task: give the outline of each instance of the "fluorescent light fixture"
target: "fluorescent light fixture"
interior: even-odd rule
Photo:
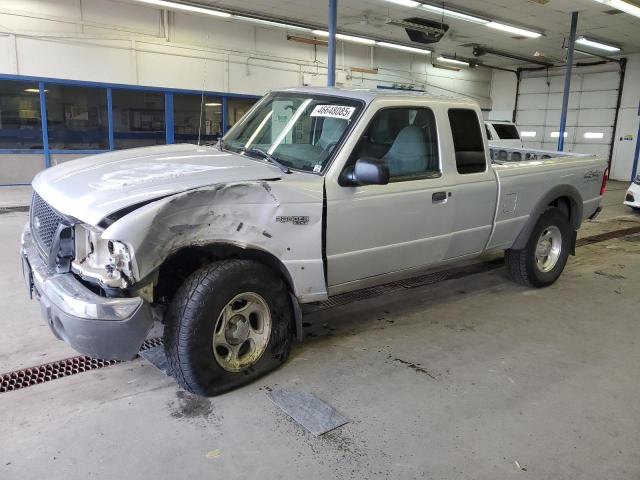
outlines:
[[[420,3],[412,0],[386,0],[387,2],[411,8],[414,8],[420,5]]]
[[[31,93],[38,93],[41,91],[37,88],[28,88],[24,90],[24,92]],[[49,90],[44,90],[44,92],[47,92]]]
[[[396,44],[385,42],[376,42],[376,45],[386,48],[401,50],[414,53],[423,54],[430,54],[431,50],[402,45],[400,44]]]
[[[364,44],[369,45],[374,45],[376,42],[373,40],[361,37],[354,36],[337,33],[336,36],[337,39],[349,42]],[[321,30],[313,30],[312,33],[318,36],[328,37],[329,33],[325,31]]]
[[[521,28],[508,25],[493,21],[488,22],[485,26],[510,33],[521,36],[525,36],[531,38],[537,38],[541,36],[541,33]]]
[[[437,14],[441,16],[445,16],[458,19],[475,23],[484,24],[489,23],[489,20],[478,17],[468,14],[445,8],[438,6],[426,4],[421,4],[420,8]]]
[[[198,6],[163,0],[135,0],[138,2],[174,10],[179,10],[193,13],[197,13],[226,18],[230,18],[232,15],[228,13]]]
[[[257,18],[243,16],[237,15],[233,15],[233,19],[269,26],[291,30],[301,31],[305,31],[310,32],[311,30],[310,28],[294,25],[288,24]]]
[[[559,138],[559,133],[558,131],[554,131],[553,133],[552,131],[550,136],[553,138]],[[565,130],[563,137],[565,138],[569,135],[568,134]]]
[[[520,132],[520,134],[521,137],[533,138],[537,136],[537,132],[533,131],[524,131]]]
[[[624,12],[637,17],[640,17],[640,7],[633,5],[622,0],[595,0],[601,3]]]
[[[616,52],[621,50],[619,47],[607,44],[597,41],[589,39],[581,35],[576,41],[576,43],[603,50],[610,52]]]
[[[437,59],[438,61],[451,63],[454,64],[466,66],[468,67],[470,65],[469,62],[458,60],[453,58],[449,58],[441,56],[440,55]]]
[[[223,104],[214,102],[208,102],[210,103],[205,103],[205,106],[210,107],[216,106],[220,106]]]
[[[602,132],[585,132],[584,134],[584,138],[587,139],[601,139],[604,137],[604,133]]]

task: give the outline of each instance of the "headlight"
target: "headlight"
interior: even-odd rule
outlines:
[[[638,185],[640,185],[640,174],[638,174],[635,178],[633,182],[634,183]]]
[[[72,270],[84,279],[97,283],[102,287],[119,288],[127,288],[131,283],[131,255],[126,245],[121,242],[102,239],[102,230],[85,224],[76,224],[75,229],[75,258],[72,264]]]

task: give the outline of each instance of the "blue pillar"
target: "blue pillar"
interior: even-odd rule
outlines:
[[[221,114],[222,118],[222,130],[221,132],[223,136],[225,135],[228,129],[227,127],[228,123],[228,97],[224,96],[222,98],[222,110]]]
[[[328,34],[329,32],[328,41],[328,75],[327,84],[330,88],[335,86],[335,74],[336,52],[336,37],[337,15],[337,0],[329,0],[329,12],[328,19],[329,17]]]
[[[578,17],[578,12],[572,12],[571,21],[571,29],[567,54],[567,60],[565,72],[564,90],[563,97],[558,143],[557,147],[558,151],[563,151],[564,145],[564,138],[566,127],[567,114],[570,92],[570,88],[572,68],[574,49],[576,37]]]
[[[39,95],[41,115],[41,122],[43,145],[44,154],[45,168],[49,168],[51,164],[50,159],[50,155],[48,133],[47,119],[46,98],[45,86],[44,82],[39,82]]]
[[[174,144],[174,112],[173,93],[169,92],[165,92],[165,120],[166,140],[166,144]]]
[[[632,175],[631,180],[634,180],[638,172],[638,165],[640,153],[640,126],[639,124],[638,132],[636,138],[636,145],[633,163],[632,168]],[[638,115],[640,118],[640,105],[639,103],[638,111]]]
[[[115,149],[114,136],[113,108],[112,88],[107,88],[107,108],[108,130],[108,142],[109,150],[113,151]]]

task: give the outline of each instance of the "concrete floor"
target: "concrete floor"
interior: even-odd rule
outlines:
[[[311,337],[294,349],[291,359],[279,370],[242,389],[209,400],[191,396],[142,359],[0,395],[0,479],[106,479],[277,478],[282,479],[375,478],[494,479],[514,478],[557,479],[640,479],[640,347],[640,234],[579,248],[558,283],[544,290],[525,289],[509,282],[503,269],[406,291],[308,315]],[[51,336],[34,303],[27,300],[16,255],[19,235],[26,213],[0,214],[0,258],[4,273],[0,278],[0,308],[4,334],[0,343],[0,373],[67,357],[75,353]],[[266,396],[268,388],[281,387],[311,392],[337,408],[351,423],[316,439],[278,410]],[[584,226],[583,235],[640,225],[640,217],[621,206],[626,184],[609,185],[603,217]]]

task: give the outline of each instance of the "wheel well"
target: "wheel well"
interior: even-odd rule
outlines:
[[[225,244],[212,245],[193,247],[186,247],[176,252],[166,259],[160,267],[158,273],[158,277],[154,291],[154,297],[158,303],[169,304],[179,288],[192,273],[201,268],[216,261],[227,259],[249,259],[261,262],[278,274],[285,282],[289,290],[293,292],[293,282],[288,272],[282,263],[270,253],[262,250],[243,248],[235,245]]]
[[[562,196],[557,198],[550,202],[548,206],[557,208],[564,213],[567,218],[574,229],[578,229],[580,219],[576,218],[577,208],[574,204],[574,200],[567,196]]]

